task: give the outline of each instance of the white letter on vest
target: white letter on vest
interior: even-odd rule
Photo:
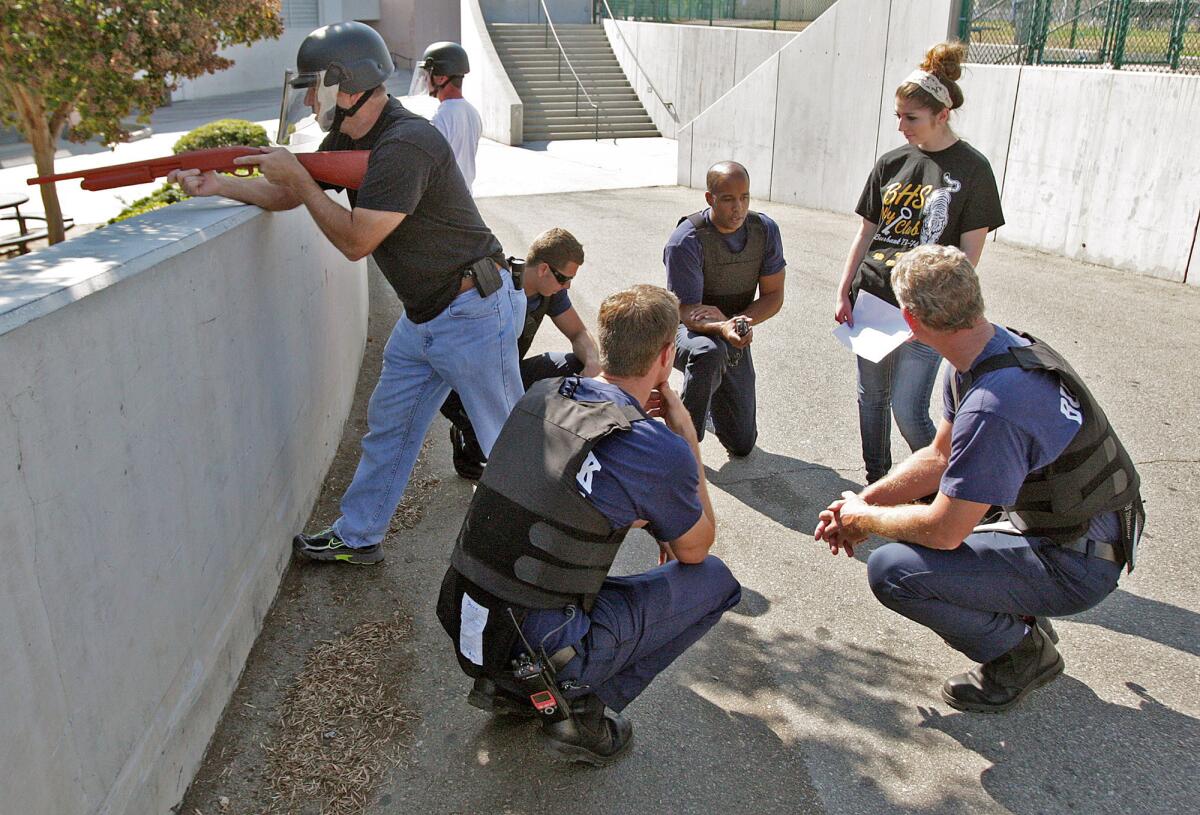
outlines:
[[[1080,404],[1065,386],[1060,383],[1060,410],[1066,418],[1077,423],[1077,424],[1082,425],[1083,418],[1080,409]]]
[[[590,495],[592,488],[592,480],[593,474],[601,469],[601,465],[595,457],[593,453],[589,452],[577,475],[577,481],[585,493]]]

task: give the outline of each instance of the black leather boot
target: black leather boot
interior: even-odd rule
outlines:
[[[555,753],[572,761],[599,766],[606,766],[618,760],[627,749],[632,740],[632,725],[625,717],[605,707],[602,701],[593,694],[571,701],[571,718],[561,722],[548,722],[543,720],[542,729],[549,746]]]
[[[468,695],[468,704],[494,715],[503,715],[532,718],[538,715],[529,700],[506,691],[498,686],[491,680],[485,677],[475,678],[474,684]]]
[[[1031,691],[1055,679],[1063,671],[1064,661],[1050,639],[1036,623],[1017,646],[1008,652],[965,673],[950,677],[943,686],[942,696],[950,706],[960,710],[987,713],[1003,712],[1014,706]]]
[[[450,431],[453,465],[459,476],[468,480],[477,481],[481,478],[486,459],[473,432],[465,433],[456,426],[452,425]]]

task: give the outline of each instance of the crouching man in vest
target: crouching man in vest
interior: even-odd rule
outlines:
[[[526,391],[534,382],[553,377],[581,374],[590,377],[599,373],[599,352],[595,341],[572,304],[567,292],[584,262],[584,248],[571,233],[561,228],[552,228],[538,235],[530,245],[524,262],[510,258],[514,285],[522,289],[527,299],[525,319],[517,344],[522,387]],[[464,406],[456,391],[451,391],[440,411],[451,423],[450,437],[455,470],[464,479],[479,480],[486,460]],[[571,344],[571,352],[547,352],[539,355],[527,356],[544,317],[549,317],[557,329]]]
[[[872,533],[899,540],[872,551],[867,568],[871,589],[885,606],[935,631],[953,648],[982,664],[945,682],[941,695],[952,708],[978,712],[1004,712],[1034,689],[1055,679],[1064,667],[1048,617],[1083,612],[1115,589],[1123,566],[1131,570],[1144,519],[1137,472],[1099,405],[1068,363],[1047,343],[987,322],[976,274],[963,253],[954,247],[921,246],[905,254],[892,273],[893,287],[914,338],[938,350],[954,368],[946,377],[943,419],[933,442],[860,494],[846,493],[822,512],[813,537],[849,554]],[[980,525],[993,505],[1004,509]],[[931,504],[911,503],[936,492]]]
[[[518,403],[502,431],[466,515],[439,597],[438,616],[455,645],[462,670],[476,679],[467,701],[487,711],[537,717],[551,748],[568,759],[598,765],[611,763],[629,747],[633,729],[621,712],[663,670],[740,601],[740,587],[726,566],[709,552],[716,532],[696,436],[689,415],[667,381],[674,360],[678,302],[658,286],[639,285],[606,298],[598,312],[602,371],[597,378],[568,377],[539,381]],[[607,574],[629,528],[644,527],[661,543],[660,566],[642,574],[610,578]]]
[[[685,374],[681,397],[691,417],[699,439],[703,439],[708,415],[718,438],[731,456],[748,456],[757,440],[755,374],[750,348],[755,327],[779,312],[784,300],[785,265],[779,227],[764,214],[749,211],[750,183],[747,169],[737,162],[727,161],[714,164],[707,173],[706,209],[680,219],[663,252],[668,287],[680,300],[675,366]]]

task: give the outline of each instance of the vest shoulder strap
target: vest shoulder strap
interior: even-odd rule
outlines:
[[[979,377],[994,371],[1012,367],[1024,367],[1018,359],[1011,353],[1001,353],[988,358],[974,366],[964,374],[958,375],[951,374],[950,384],[955,412],[959,408],[962,398],[971,388]],[[1009,352],[1016,349],[1009,348]]]
[[[690,222],[695,229],[700,230],[706,226],[706,221],[704,215],[704,211],[698,211],[682,217],[677,222],[677,226],[681,225],[686,221]]]

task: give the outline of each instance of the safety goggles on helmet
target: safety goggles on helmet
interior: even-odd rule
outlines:
[[[338,87],[335,80],[332,84],[326,84],[327,79],[332,80],[327,71],[309,72],[298,72],[288,69],[285,73],[280,117],[276,142],[281,145],[288,145],[296,133],[315,124],[322,132],[328,132],[333,126],[337,109],[337,99]]]

